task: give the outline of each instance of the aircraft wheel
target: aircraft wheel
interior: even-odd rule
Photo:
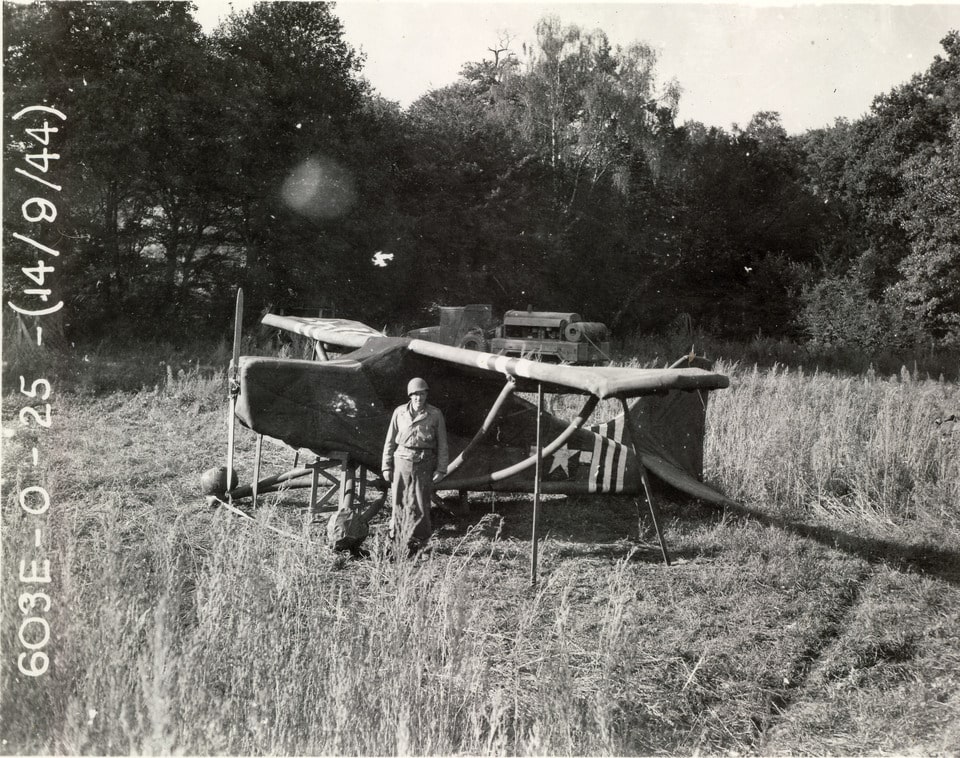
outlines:
[[[226,493],[228,489],[233,490],[238,484],[238,478],[236,470],[233,470],[231,480],[229,488],[227,484],[227,469],[224,465],[223,467],[213,468],[202,473],[201,480],[201,487],[203,495],[207,498],[207,503],[214,503],[218,500],[222,500],[226,498]]]

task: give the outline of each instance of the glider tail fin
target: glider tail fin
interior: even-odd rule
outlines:
[[[691,496],[720,505],[733,502],[703,483],[703,452],[707,404],[709,392],[704,390],[690,391],[672,390],[666,394],[639,397],[628,404],[633,428],[639,431],[638,450],[643,465],[659,479]],[[592,430],[601,435],[619,439],[624,429],[624,419],[622,415]],[[711,363],[701,358],[693,358],[689,365],[710,370]]]

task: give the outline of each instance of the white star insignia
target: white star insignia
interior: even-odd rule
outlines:
[[[567,446],[563,446],[553,454],[553,464],[548,473],[551,473],[558,468],[562,469],[565,475],[569,477],[569,465],[571,458],[581,451],[575,450],[570,450]]]
[[[547,474],[551,473],[560,467],[566,476],[570,477],[569,464],[579,452],[582,461],[588,462],[593,455],[587,451],[572,450],[565,445],[552,454],[553,463]],[[530,456],[536,455],[537,450],[536,446],[530,446]]]

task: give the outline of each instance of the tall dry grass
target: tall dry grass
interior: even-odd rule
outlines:
[[[720,365],[734,380],[733,389],[712,394],[705,454],[708,465],[706,475],[731,497],[757,506],[786,510],[792,514],[839,518],[870,526],[897,524],[936,537],[946,525],[956,529],[960,519],[960,431],[935,423],[960,409],[960,390],[955,382],[917,378],[905,366],[899,374],[883,377],[870,373],[857,377],[840,377],[820,372],[808,373],[776,366],[765,371]]]
[[[960,704],[948,681],[960,682],[960,662],[949,651],[960,630],[958,588],[936,579],[903,580],[895,606],[861,588],[873,577],[867,562],[759,525],[685,515],[691,507],[665,503],[668,537],[687,563],[666,569],[623,535],[586,540],[576,519],[604,519],[620,506],[572,499],[546,511],[541,582],[531,589],[527,571],[528,539],[509,523],[528,516],[509,507],[449,536],[439,532],[435,550],[415,561],[393,560],[382,529],[376,530],[367,560],[352,561],[322,546],[322,530],[304,528],[294,540],[205,506],[198,494],[199,471],[220,461],[224,436],[223,375],[186,367],[132,392],[58,394],[51,437],[40,438],[46,467],[40,481],[52,494],[47,552],[53,565],[51,671],[34,680],[16,670],[18,583],[13,559],[26,555],[36,521],[18,508],[14,483],[28,476],[23,455],[36,438],[19,433],[4,443],[2,683],[2,752],[88,754],[677,754],[732,752],[803,752],[811,729],[837,729],[822,752],[949,751]],[[755,507],[859,527],[949,548],[958,534],[957,438],[938,435],[933,419],[960,404],[957,385],[906,376],[846,378],[729,366],[734,388],[711,396],[707,478],[729,494]],[[893,736],[862,728],[894,712],[920,714],[933,697],[937,715]],[[871,718],[832,720],[813,707],[831,696],[837,713],[856,706]],[[289,518],[290,504],[278,499],[256,517],[266,524]],[[884,630],[904,619],[914,619],[908,639],[890,639]],[[19,397],[4,397],[4,426],[15,423]],[[248,457],[253,441],[240,435],[239,455]],[[900,689],[890,694],[890,676],[903,669]],[[872,596],[870,609],[850,613],[863,596]]]

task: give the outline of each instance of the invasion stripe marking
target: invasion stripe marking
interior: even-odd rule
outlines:
[[[615,419],[614,426],[615,424],[614,438],[620,449],[619,454],[615,486],[615,491],[622,491],[624,484],[626,464],[628,453],[627,447],[624,444],[624,434],[626,430],[626,418],[623,413]]]
[[[610,491],[614,468],[617,456],[619,452],[619,446],[615,443],[608,439],[606,442],[607,452],[604,469],[603,488],[604,493]]]
[[[592,493],[597,492],[597,484],[598,476],[601,460],[603,437],[599,435],[595,435],[591,466],[588,482],[588,491]]]
[[[592,460],[587,457],[591,454],[584,450],[580,460],[585,463],[590,459],[591,467],[588,482],[589,492],[622,492],[625,486],[627,464],[632,451],[630,446],[625,440],[627,435],[626,418],[623,413],[615,418],[590,429],[595,436]]]
[[[625,473],[628,454],[628,450],[625,446],[621,446],[621,452],[618,464],[616,486],[615,491],[619,492],[623,491],[625,482]]]
[[[601,459],[598,468],[598,479],[597,483],[598,491],[602,492],[605,491],[607,478],[605,476],[607,469],[609,457],[615,453],[611,448],[609,438],[603,438],[601,445]]]

